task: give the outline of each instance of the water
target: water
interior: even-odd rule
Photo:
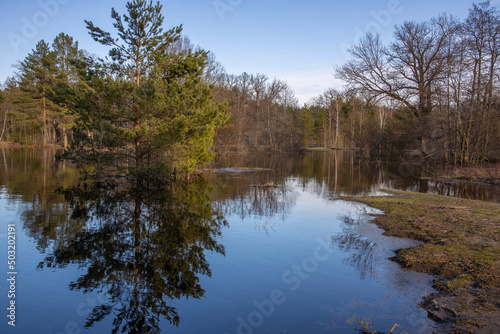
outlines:
[[[402,270],[387,258],[393,255],[395,249],[415,245],[414,241],[383,236],[381,230],[369,222],[367,214],[374,211],[364,205],[337,200],[340,194],[356,195],[377,192],[380,186],[394,185],[395,179],[375,165],[363,162],[346,152],[310,154],[296,158],[268,157],[215,161],[204,178],[188,185],[180,184],[159,189],[154,187],[137,187],[119,181],[110,188],[80,187],[77,171],[63,163],[55,164],[52,151],[0,149],[0,241],[4,256],[2,270],[5,278],[15,277],[15,298],[8,297],[10,286],[4,278],[1,285],[1,304],[5,314],[0,325],[1,333],[109,333],[113,331],[131,333],[356,333],[354,317],[370,321],[378,331],[389,331],[396,322],[399,326],[394,332],[428,333],[436,326],[417,305],[422,297],[433,292],[430,276]],[[15,268],[6,267],[9,224],[15,228]],[[8,325],[7,310],[11,301],[15,301],[15,327]]]

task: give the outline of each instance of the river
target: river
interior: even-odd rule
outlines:
[[[400,176],[359,158],[352,152],[307,153],[299,156],[264,156],[219,158],[212,162],[202,178],[190,183],[159,187],[138,187],[119,180],[107,188],[83,186],[77,171],[66,163],[56,163],[52,150],[20,149],[0,149],[0,240],[3,250],[2,270],[7,279],[0,285],[4,314],[1,326],[1,333],[222,333],[356,333],[360,323],[370,323],[377,331],[388,331],[397,323],[395,332],[428,333],[437,327],[418,304],[424,296],[433,292],[431,276],[403,270],[389,259],[397,248],[415,246],[415,241],[384,236],[381,230],[371,223],[369,213],[377,212],[364,205],[343,201],[340,195],[382,194],[381,188],[405,189],[499,201],[498,188],[478,185],[443,184]]]

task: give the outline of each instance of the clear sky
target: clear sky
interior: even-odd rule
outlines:
[[[333,67],[344,63],[347,59],[346,49],[357,41],[365,31],[379,31],[386,42],[391,40],[394,25],[411,20],[422,21],[446,12],[461,18],[466,17],[473,2],[481,2],[469,0],[272,0],[161,0],[167,28],[183,23],[184,32],[193,43],[213,52],[229,73],[238,74],[244,72],[266,74],[270,79],[275,78],[287,81],[302,104],[330,87],[341,88],[342,84],[334,79]],[[126,1],[108,0],[24,0],[20,1],[3,1],[0,17],[0,83],[13,74],[15,70],[12,65],[26,56],[41,38],[50,43],[58,33],[65,32],[79,41],[80,47],[92,53],[104,56],[108,51],[92,40],[86,30],[84,20],[90,20],[103,29],[112,31],[110,12],[112,7],[123,15]],[[495,6],[499,5],[500,0],[492,0]]]

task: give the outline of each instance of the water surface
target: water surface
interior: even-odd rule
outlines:
[[[355,333],[355,323],[347,323],[355,316],[372,322],[375,329],[387,332],[397,322],[399,332],[424,333],[431,332],[435,325],[418,305],[422,297],[434,291],[431,287],[432,277],[403,270],[387,259],[399,248],[415,245],[413,241],[383,236],[381,230],[369,222],[368,213],[374,211],[364,205],[337,200],[340,194],[358,195],[377,192],[379,188],[412,181],[393,177],[376,165],[364,162],[345,152],[310,154],[298,157],[263,157],[215,161],[204,178],[192,183],[164,187],[138,186],[120,181],[109,187],[83,187],[76,170],[63,163],[56,164],[51,151],[3,149],[1,153],[0,183],[1,245],[7,245],[7,224],[16,226],[16,327],[9,326],[5,317],[1,325],[2,333],[167,333]],[[5,311],[10,300],[2,292],[2,303]],[[1,291],[8,292],[7,280],[2,280]],[[4,276],[10,270],[3,264]]]

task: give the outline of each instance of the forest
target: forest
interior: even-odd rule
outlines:
[[[295,152],[306,148],[357,149],[367,158],[379,158],[401,154],[406,151],[416,152],[426,160],[454,165],[480,164],[500,161],[500,11],[488,1],[472,5],[466,18],[459,19],[445,13],[423,22],[408,21],[394,27],[392,42],[386,43],[376,34],[368,33],[349,50],[351,57],[344,65],[332,66],[336,77],[345,83],[344,90],[328,89],[301,106],[287,82],[258,73],[229,74],[212,53],[194,45],[182,32],[182,25],[164,32],[161,5],[135,0],[127,4],[128,14],[121,16],[113,9],[112,16],[118,39],[86,20],[87,29],[96,42],[109,47],[109,56],[103,59],[79,48],[78,41],[62,32],[52,42],[40,41],[24,59],[15,64],[16,74],[1,85],[0,94],[0,140],[23,146],[59,146],[65,148],[64,158],[94,165],[94,172],[127,172],[134,175],[153,173],[190,173],[212,159],[215,154],[236,154],[262,152]]]

